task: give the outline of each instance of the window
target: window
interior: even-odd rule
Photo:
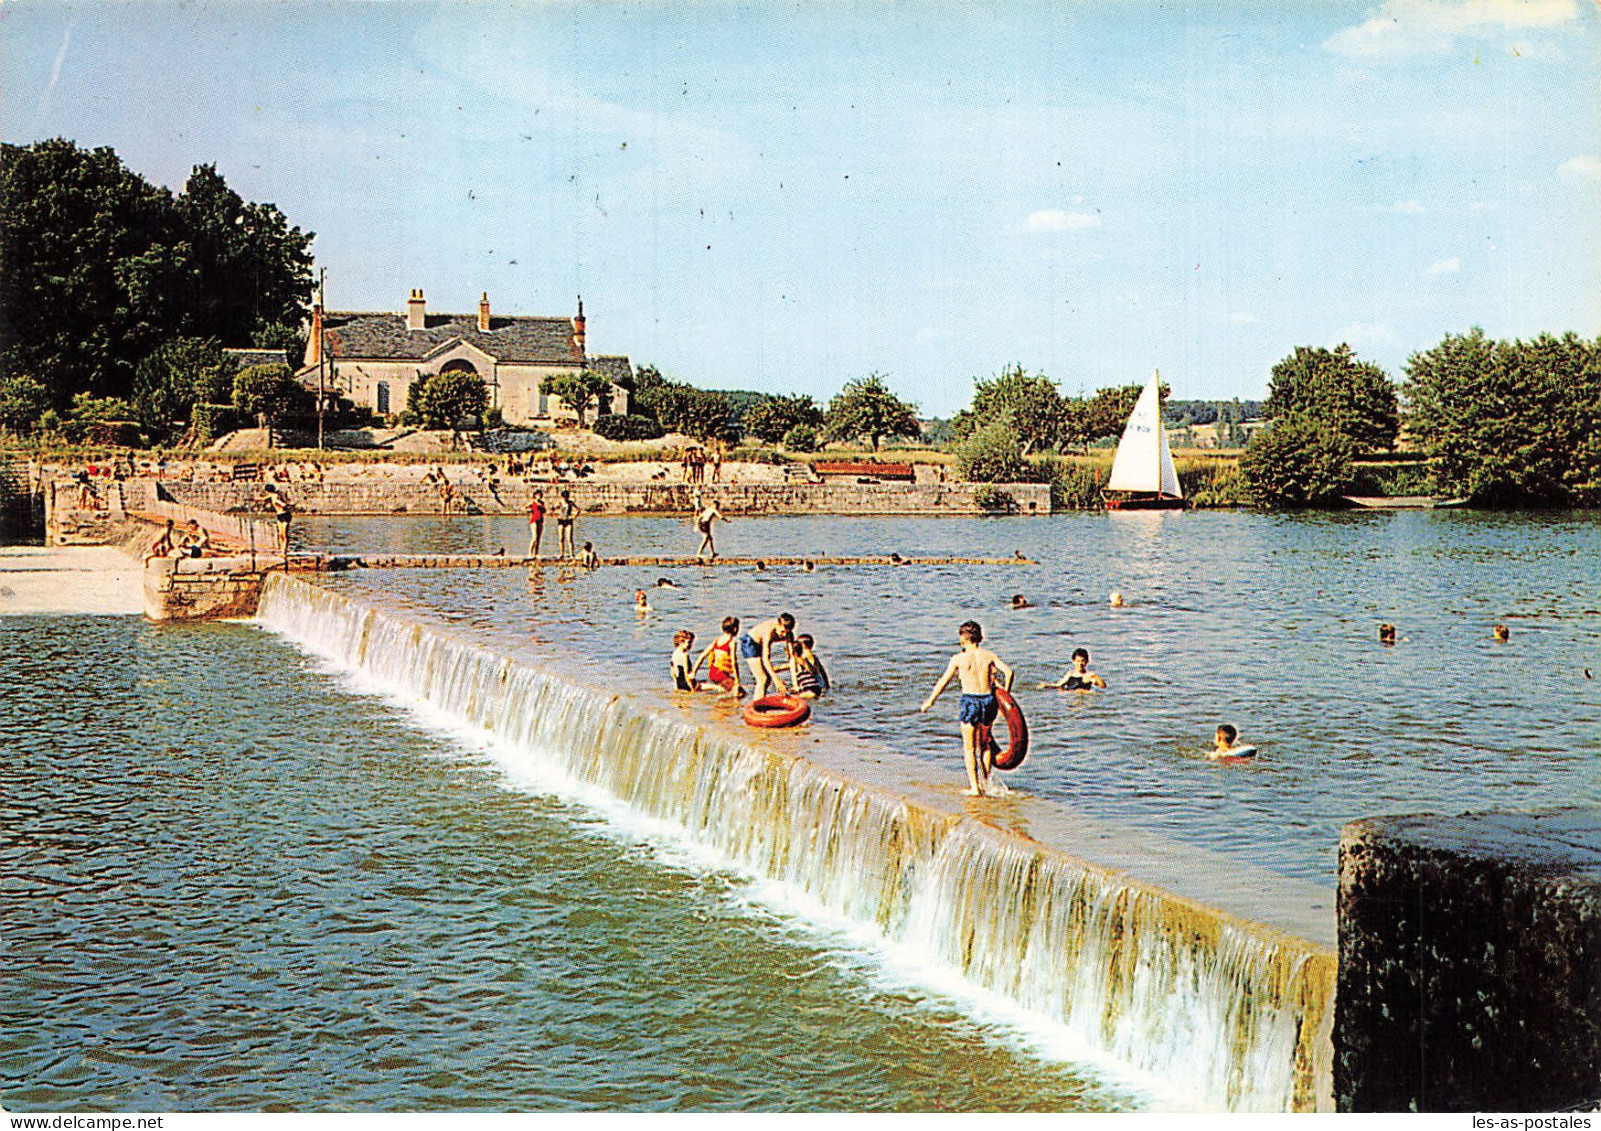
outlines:
[[[390,406],[390,389],[388,381],[378,381],[376,388],[376,406],[378,413],[387,414],[391,411]]]

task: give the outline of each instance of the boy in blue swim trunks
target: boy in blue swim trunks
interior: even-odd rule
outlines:
[[[962,693],[958,716],[962,731],[964,761],[970,784],[967,793],[977,796],[996,795],[1004,791],[999,782],[991,782],[993,751],[987,740],[980,749],[976,734],[981,727],[986,734],[997,715],[998,705],[994,692],[998,672],[1002,687],[1010,689],[1016,673],[994,653],[982,647],[983,634],[980,624],[968,620],[959,627],[961,650],[952,657],[944,673],[920,708],[922,712],[928,711],[953,679],[960,678]]]
[[[795,618],[786,611],[777,617],[763,621],[739,636],[736,641],[736,652],[747,664],[754,687],[754,697],[758,699],[766,696],[770,684],[779,695],[786,693],[789,689],[774,667],[772,660],[772,650],[775,642],[782,642],[788,648],[793,640]]]

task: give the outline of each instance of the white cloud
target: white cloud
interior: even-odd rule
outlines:
[[[1425,269],[1424,274],[1429,277],[1438,277],[1455,273],[1461,269],[1461,260],[1457,257],[1450,257],[1433,262]]]
[[[1590,180],[1601,181],[1601,158],[1593,155],[1581,155],[1573,158],[1559,167],[1558,172],[1561,176]]]
[[[1081,231],[1098,228],[1101,224],[1100,218],[1095,214],[1052,209],[1032,212],[1020,227],[1022,231],[1031,233]]]
[[[1501,34],[1557,27],[1575,22],[1579,17],[1578,0],[1386,0],[1364,23],[1341,30],[1324,42],[1323,47],[1333,53],[1356,57],[1382,57],[1444,52],[1452,48],[1460,37],[1491,38]]]
[[[1377,211],[1384,213],[1389,213],[1405,215],[1422,215],[1427,213],[1427,207],[1415,199],[1398,201],[1393,204],[1379,207]]]

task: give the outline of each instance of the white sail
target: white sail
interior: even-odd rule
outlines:
[[[1147,492],[1181,498],[1182,494],[1165,431],[1161,423],[1159,375],[1153,372],[1153,377],[1142,391],[1126,425],[1115,456],[1108,486],[1109,490]]]

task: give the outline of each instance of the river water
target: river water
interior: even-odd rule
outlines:
[[[1159,1084],[1063,1044],[998,1002],[886,959],[847,925],[810,914],[627,814],[565,799],[509,771],[469,735],[382,696],[253,625],[152,626],[132,617],[0,617],[0,804],[4,809],[0,894],[9,948],[0,1004],[0,1102],[11,1108],[1110,1110],[1172,1101]],[[1372,813],[1601,802],[1601,695],[1583,669],[1601,669],[1601,524],[1595,517],[1513,517],[1441,512],[1291,518],[1206,514],[973,521],[779,519],[732,522],[720,540],[727,553],[1028,553],[1038,566],[828,570],[374,571],[327,578],[336,588],[505,651],[552,659],[619,686],[662,684],[672,630],[688,626],[708,642],[720,617],[791,611],[814,636],[837,684],[818,721],[899,749],[959,783],[951,699],[925,717],[915,711],[969,616],[1019,671],[1037,745],[1012,787],[1298,877],[1331,882],[1339,824]],[[526,527],[503,519],[311,520],[297,533],[305,545],[370,550],[522,549]],[[693,550],[692,531],[671,519],[582,520],[602,554]],[[1111,689],[1089,696],[1031,690],[1035,680],[1057,677],[1073,647],[1086,646]],[[1213,725],[1226,719],[1264,751],[1260,767],[1233,770],[1203,761]],[[637,618],[631,592],[667,572],[681,587],[651,591],[657,612]],[[1374,639],[1381,619],[1401,630],[1393,649]],[[1037,607],[1005,608],[1017,591]]]
[[[788,609],[815,639],[837,687],[815,712],[818,721],[929,759],[932,771],[963,780],[953,691],[926,716],[916,710],[955,649],[958,623],[979,620],[989,645],[1016,668],[1034,749],[1010,787],[1256,863],[1287,876],[1333,882],[1340,825],[1355,818],[1395,813],[1601,802],[1601,681],[1584,675],[1601,673],[1601,517],[1504,515],[1444,511],[1265,516],[1245,513],[1083,514],[1040,520],[751,519],[727,524],[719,546],[728,555],[915,554],[1009,557],[1019,550],[1039,564],[996,567],[677,569],[377,571],[333,575],[331,584],[354,593],[373,593],[507,649],[556,650],[619,685],[664,683],[673,630],[687,627],[708,645],[725,614],[753,621]],[[527,526],[502,518],[325,520],[307,526],[308,545],[430,551],[524,551]],[[697,538],[682,520],[631,518],[580,521],[580,534],[606,555],[692,552]],[[1090,694],[1034,690],[1063,674],[1075,647],[1085,647],[1110,689]],[[1205,760],[1216,725],[1225,721],[1262,752],[1258,766],[1220,766]],[[649,590],[655,613],[636,617],[632,593],[667,574],[680,588]],[[1380,622],[1397,625],[1399,642],[1387,648],[1376,639]],[[1497,622],[1511,629],[1504,645],[1491,635]],[[1017,592],[1034,607],[1008,607]]]

